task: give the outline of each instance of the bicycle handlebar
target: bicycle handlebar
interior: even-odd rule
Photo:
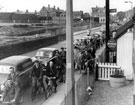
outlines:
[[[45,78],[50,79],[56,79],[56,77],[52,77],[44,76]]]

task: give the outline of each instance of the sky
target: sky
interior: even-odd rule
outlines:
[[[39,11],[43,6],[47,7],[49,3],[50,7],[53,7],[55,5],[56,9],[58,7],[61,9],[66,10],[66,0],[0,0],[0,5],[1,9],[0,11],[9,12],[13,12],[17,10],[17,9],[22,11],[26,11],[27,8],[30,12],[34,12],[35,10]],[[105,0],[73,0],[73,9],[74,11],[78,11],[82,10],[82,11],[90,13],[91,12],[91,8],[96,6],[100,7],[104,7],[105,5]],[[131,9],[131,3],[125,3],[123,2],[127,0],[110,0],[110,9],[117,9],[117,11],[125,11]],[[135,0],[129,0],[132,1],[133,5],[135,5]]]

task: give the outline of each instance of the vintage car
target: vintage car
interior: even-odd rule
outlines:
[[[0,61],[0,94],[1,94],[0,96],[2,96],[2,91],[3,93],[2,88],[3,84],[6,82],[8,77],[10,73],[10,68],[14,68],[15,72],[15,75],[18,80],[17,81],[15,80],[14,79],[15,83],[20,84],[21,84],[21,87],[18,88],[23,89],[25,88],[23,87],[28,88],[26,87],[30,86],[31,80],[30,75],[33,67],[31,58],[26,56],[22,56],[16,55],[18,56],[12,56],[5,58],[1,60]],[[15,98],[16,94],[19,94],[16,92],[15,91],[13,99]],[[9,93],[7,97],[11,95]],[[7,101],[5,97],[4,101]],[[8,101],[10,101],[9,99]],[[17,83],[18,82],[20,83]]]
[[[42,63],[46,65],[46,64],[55,54],[57,50],[58,52],[60,51],[56,48],[40,48],[39,50],[38,48],[37,54],[36,52],[35,58],[42,62]]]

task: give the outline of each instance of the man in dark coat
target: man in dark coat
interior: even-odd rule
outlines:
[[[10,101],[13,102],[17,101],[20,95],[21,82],[19,80],[19,76],[15,71],[14,67],[10,67],[9,70],[10,73],[9,74],[7,78],[7,79],[3,85],[4,85],[4,88],[1,99],[0,100],[0,101],[4,101],[4,99],[5,99],[7,95],[10,97],[10,94],[8,94],[10,92],[12,88],[12,92],[14,92],[15,96],[13,100]]]

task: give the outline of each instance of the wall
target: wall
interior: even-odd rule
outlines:
[[[24,42],[22,42],[14,44],[8,45],[0,46],[0,59],[13,55],[17,55],[25,53],[31,51],[35,50],[41,47],[44,47],[49,45],[58,43],[58,36],[52,36],[54,37],[49,37],[40,39],[32,40]]]
[[[126,33],[117,40],[117,65],[120,66],[121,66],[121,67],[124,71],[124,73],[127,79],[131,80],[132,79],[133,79],[132,75],[133,71],[132,64],[132,54],[133,40],[133,32],[128,32]]]

